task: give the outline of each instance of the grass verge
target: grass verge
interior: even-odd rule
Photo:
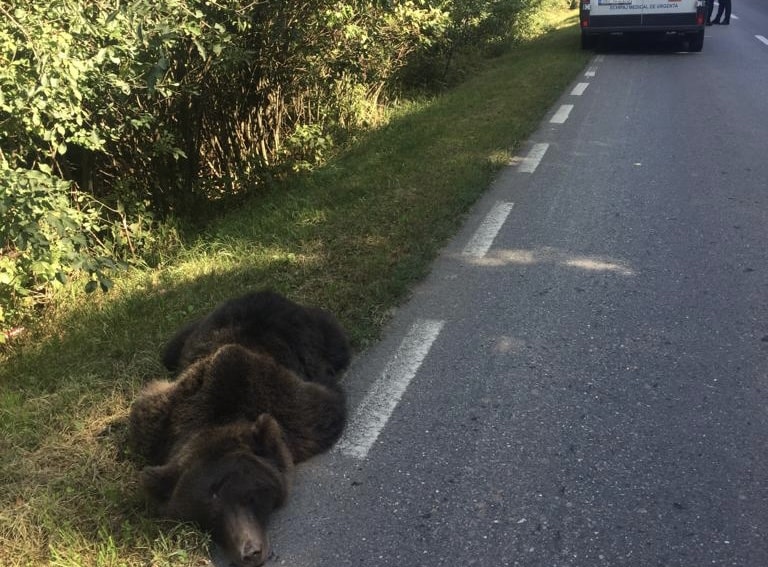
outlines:
[[[327,166],[262,196],[218,221],[155,270],[127,274],[107,296],[60,295],[36,333],[2,352],[0,377],[0,563],[5,566],[38,565],[75,566],[204,565],[207,539],[192,528],[153,519],[138,490],[136,469],[123,453],[124,419],[131,400],[148,377],[162,374],[159,358],[160,345],[182,322],[211,308],[218,301],[253,288],[271,287],[298,301],[324,306],[338,315],[360,349],[376,338],[391,309],[403,300],[410,286],[426,274],[429,264],[471,206],[588,59],[579,49],[575,13],[561,10],[549,14],[553,30],[492,61],[459,88],[436,99],[404,106],[389,123]]]

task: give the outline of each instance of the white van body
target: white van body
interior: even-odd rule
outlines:
[[[582,37],[582,48],[589,49],[593,47],[597,38],[602,35],[636,33],[678,34],[688,42],[688,50],[693,51],[702,51],[704,36],[704,27],[706,23],[706,11],[705,0],[580,0],[580,21]]]

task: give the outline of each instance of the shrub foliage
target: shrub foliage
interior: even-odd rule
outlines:
[[[311,167],[327,157],[342,133],[375,125],[389,101],[417,76],[420,89],[443,83],[458,53],[494,49],[521,35],[522,25],[541,0],[320,0],[243,2],[234,0],[5,0],[0,9],[0,329],[9,327],[30,303],[75,272],[85,273],[87,290],[110,288],[109,272],[129,261],[138,261],[155,242],[152,238],[153,215],[191,215],[203,204],[253,190],[291,172]]]

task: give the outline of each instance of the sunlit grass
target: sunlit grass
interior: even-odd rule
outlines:
[[[73,289],[62,290],[42,315],[42,323],[0,355],[0,565],[125,566],[180,566],[204,564],[207,540],[193,528],[153,519],[137,487],[137,470],[124,450],[125,419],[130,403],[146,379],[163,373],[159,360],[161,345],[177,326],[211,308],[216,302],[251,289],[267,287],[286,293],[295,300],[324,306],[338,315],[359,350],[376,338],[391,311],[427,271],[429,264],[499,169],[511,161],[519,143],[528,137],[550,106],[588,58],[578,47],[578,32],[572,11],[554,10],[541,29],[560,29],[483,64],[483,69],[457,89],[442,96],[405,105],[394,112],[388,122],[320,170],[273,189],[211,225],[203,233],[185,239],[173,255],[163,256],[152,270],[134,270],[118,280],[110,294],[86,296]]]

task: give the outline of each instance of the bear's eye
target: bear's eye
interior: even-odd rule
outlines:
[[[223,479],[215,483],[210,486],[209,491],[210,497],[213,499],[218,499],[220,491],[224,484],[225,480]]]

